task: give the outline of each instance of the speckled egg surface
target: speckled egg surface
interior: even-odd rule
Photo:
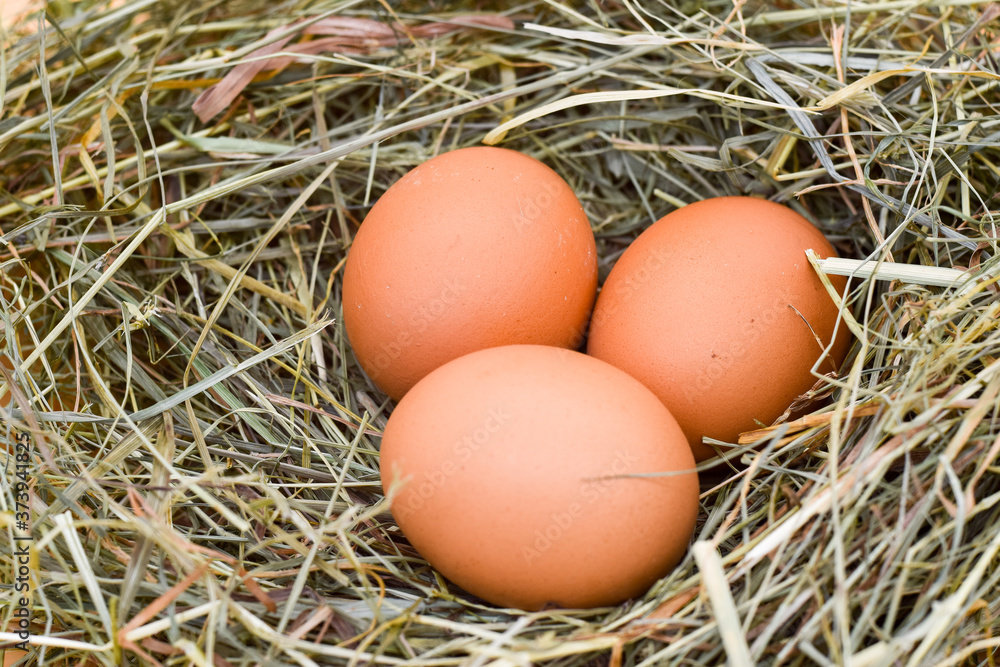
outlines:
[[[480,350],[443,365],[420,381],[398,404],[384,431],[380,459],[383,488],[390,494],[392,515],[413,546],[446,578],[493,604],[532,610],[549,606],[590,607],[615,604],[643,592],[682,559],[693,531],[698,510],[698,481],[691,452],[679,426],[655,395],[627,374],[599,360],[574,351],[547,346],[517,345]]]
[[[470,147],[442,154],[409,171],[378,200],[361,226],[349,252],[343,279],[343,316],[348,338],[361,367],[383,391],[398,400],[421,378],[439,365],[473,351],[499,345],[532,344],[574,347],[580,343],[596,295],[597,277],[595,241],[587,217],[569,185],[552,169],[525,154],[494,147]]]
[[[839,311],[805,257],[805,249],[814,249],[820,257],[836,256],[822,232],[790,208],[763,200],[745,197],[721,197],[694,203],[672,212],[643,232],[621,256],[606,280],[595,307],[588,340],[588,353],[628,372],[658,395],[683,428],[698,461],[715,454],[702,440],[704,436],[735,443],[739,433],[771,423],[817,381],[810,371],[832,339]],[[835,370],[843,360],[850,342],[843,322],[830,354],[816,369],[823,374]],[[831,275],[831,282],[841,291],[846,279]]]

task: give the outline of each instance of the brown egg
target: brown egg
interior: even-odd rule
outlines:
[[[380,388],[397,400],[422,377],[445,362],[476,350],[507,344],[540,344],[567,347],[579,346],[596,293],[597,279],[595,240],[585,213],[568,184],[548,166],[519,152],[491,147],[472,147],[444,153],[418,166],[389,188],[368,214],[351,247],[343,279],[343,319],[358,363]]]
[[[588,340],[588,353],[630,373],[660,397],[683,429],[699,462],[714,455],[714,450],[702,442],[703,436],[734,443],[739,433],[771,423],[817,381],[810,371],[832,338],[838,310],[804,255],[806,249],[814,249],[820,257],[835,256],[835,251],[820,231],[790,208],[763,200],[744,197],[721,197],[690,204],[667,215],[641,234],[622,255],[606,280],[595,307]],[[823,373],[834,371],[843,361],[849,342],[846,326],[841,321],[837,343],[816,371]],[[846,279],[830,276],[834,285],[842,291]]]
[[[385,427],[380,460],[383,489],[397,491],[390,504],[394,518],[413,546],[446,578],[493,604],[532,610],[548,606],[590,607],[614,604],[641,594],[682,559],[697,520],[699,488],[693,457],[675,420],[651,392],[619,369],[581,353],[553,347],[519,345],[480,350],[444,365],[420,381],[397,406]]]

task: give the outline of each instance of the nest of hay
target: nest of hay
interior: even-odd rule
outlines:
[[[8,633],[16,627],[18,545],[30,542],[30,655],[9,651],[22,664],[383,665],[680,665],[707,664],[994,665],[1000,650],[1000,305],[996,288],[1000,128],[998,6],[954,0],[808,5],[716,2],[454,3],[238,0],[230,2],[55,0],[7,28],[0,65],[0,188],[5,476],[0,544],[2,615]],[[353,236],[373,201],[407,170],[442,151],[480,143],[487,137],[552,165],[578,192],[598,238],[602,277],[638,232],[679,205],[717,195],[750,193],[790,205],[822,228],[844,258],[872,259],[879,267],[856,278],[844,303],[857,339],[839,377],[816,386],[830,400],[805,417],[744,435],[742,446],[704,467],[697,543],[683,563],[642,597],[614,608],[525,613],[490,607],[449,585],[409,547],[389,516],[377,475],[379,434],[393,405],[359,372],[339,319],[341,269]],[[30,482],[30,531],[18,521],[17,471]],[[29,442],[30,464],[16,468],[17,438]],[[959,288],[940,285],[959,270],[976,279]]]

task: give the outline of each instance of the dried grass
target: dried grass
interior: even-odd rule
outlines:
[[[854,2],[781,9],[757,2],[606,2],[442,3],[238,0],[212,3],[142,0],[123,5],[51,2],[43,31],[6,33],[0,69],[0,252],[6,381],[2,381],[8,481],[16,432],[33,435],[32,654],[21,664],[355,665],[659,665],[704,664],[995,665],[1000,645],[1000,302],[997,296],[997,196],[1000,179],[1000,27],[997,6],[963,0]],[[406,170],[437,153],[488,138],[545,160],[573,184],[597,232],[604,275],[635,234],[678,205],[721,194],[755,194],[791,205],[817,223],[851,262],[816,267],[857,276],[843,303],[858,339],[840,377],[815,389],[831,401],[812,415],[745,434],[740,447],[704,467],[698,540],[687,559],[643,598],[611,609],[524,612],[494,609],[450,587],[406,544],[385,509],[378,478],[378,435],[392,406],[358,371],[340,324],[340,271],[353,234],[371,203]],[[4,622],[13,610],[14,496],[4,487],[0,558]]]

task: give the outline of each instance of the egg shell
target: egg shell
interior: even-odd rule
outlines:
[[[515,151],[491,147],[472,147],[444,153],[416,167],[388,189],[368,214],[350,249],[343,278],[343,320],[356,359],[375,384],[397,401],[422,377],[444,363],[475,350],[507,344],[540,344],[575,348],[581,343],[597,290],[596,245],[587,217],[571,188],[556,172],[537,160]]]
[[[385,426],[380,458],[383,489],[395,492],[390,503],[393,515],[408,540],[441,574],[468,591],[496,605],[534,610],[546,607],[591,607],[615,604],[641,594],[682,559],[696,523],[699,491],[694,461],[681,429],[660,401],[639,382],[604,362],[571,350],[531,345],[498,347],[469,354],[440,367],[418,383],[399,403]],[[623,477],[635,473],[673,473],[665,476]]]
[[[821,258],[837,254],[820,231],[792,209],[764,200],[745,197],[720,197],[687,205],[663,217],[640,235],[618,260],[604,284],[595,307],[588,338],[588,353],[610,363],[643,382],[665,403],[684,431],[699,462],[716,454],[701,438],[705,436],[733,443],[741,432],[770,424],[817,381],[810,371],[832,339],[839,311],[807,260],[804,250],[812,248]],[[841,321],[838,337],[829,357],[817,367],[820,373],[835,371],[843,361],[850,341],[846,325]],[[847,279],[830,275],[832,284],[841,292]]]

